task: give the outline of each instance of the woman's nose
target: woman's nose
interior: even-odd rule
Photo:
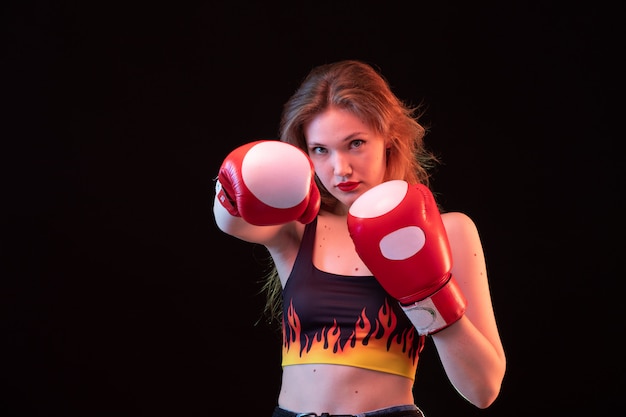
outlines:
[[[352,169],[350,164],[348,158],[347,158],[340,154],[336,154],[334,158],[334,176],[345,177],[352,173]]]

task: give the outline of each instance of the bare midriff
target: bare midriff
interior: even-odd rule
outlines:
[[[399,405],[415,404],[412,389],[414,381],[402,376],[349,366],[321,364],[288,365],[283,368],[282,385],[278,401],[279,406],[285,409],[296,412],[308,412],[338,414],[354,414]]]

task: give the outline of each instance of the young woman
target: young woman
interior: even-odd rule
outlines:
[[[418,121],[417,109],[397,99],[382,75],[363,61],[347,60],[315,67],[285,105],[280,126],[280,141],[257,141],[242,146],[228,155],[219,171],[214,208],[215,222],[222,231],[243,240],[264,245],[271,256],[275,270],[265,285],[268,295],[266,311],[281,323],[283,334],[283,379],[274,417],[337,415],[382,416],[423,416],[414,402],[413,385],[424,338],[431,336],[448,378],[461,396],[480,409],[490,406],[499,394],[507,363],[493,312],[482,245],[474,222],[459,211],[440,214],[428,189],[430,168],[438,161],[423,145],[425,131]],[[407,230],[415,235],[397,246],[384,246],[393,238],[406,236]],[[401,206],[403,215],[393,214]]]

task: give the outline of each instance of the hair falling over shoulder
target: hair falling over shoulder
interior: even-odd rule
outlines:
[[[278,330],[280,330],[282,325],[282,285],[276,268],[270,257],[270,270],[264,278],[262,283],[261,292],[265,294],[266,300],[263,312],[268,324],[278,326]]]

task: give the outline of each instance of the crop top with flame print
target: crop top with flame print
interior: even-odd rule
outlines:
[[[400,375],[414,380],[419,356],[424,344],[425,337],[419,335],[399,305],[381,286],[373,276],[348,276],[332,274],[319,270],[313,265],[312,256],[317,223],[316,219],[306,225],[300,248],[292,271],[283,290],[282,353],[282,366],[313,363],[346,365]]]

